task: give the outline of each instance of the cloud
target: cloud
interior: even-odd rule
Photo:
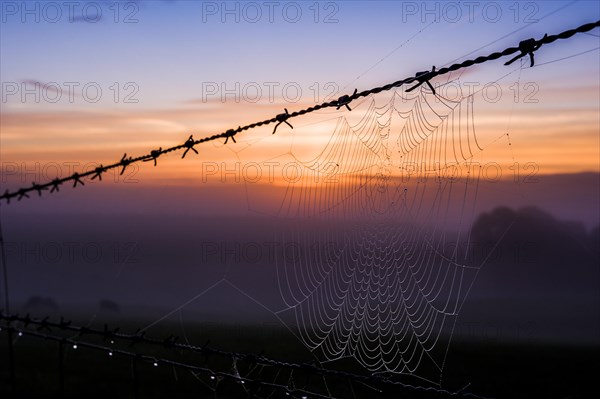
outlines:
[[[24,85],[25,85],[25,89],[28,89],[32,86],[37,89],[38,88],[58,94],[59,99],[65,93],[59,84],[52,82],[45,83],[41,81],[34,79],[24,79],[19,82]],[[76,93],[72,92],[71,95],[79,96]]]

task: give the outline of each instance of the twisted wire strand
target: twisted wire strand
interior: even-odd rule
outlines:
[[[12,327],[5,327],[6,330],[16,333],[20,336],[28,336],[45,340],[53,341],[71,345],[78,348],[85,348],[121,356],[143,361],[156,366],[161,365],[165,365],[197,373],[207,374],[216,379],[217,377],[243,384],[251,391],[256,389],[259,386],[271,388],[284,392],[297,398],[306,397],[306,395],[317,398],[332,399],[333,397],[329,395],[324,395],[317,392],[309,391],[301,388],[297,388],[249,377],[243,377],[239,375],[191,364],[168,359],[115,348],[108,347],[92,343],[39,332],[39,331],[22,330]],[[249,397],[256,397],[250,394]]]
[[[543,45],[552,43],[560,39],[568,39],[578,33],[584,33],[600,27],[600,20],[552,35],[545,35],[538,40],[532,38],[521,41],[517,47],[510,47],[498,52],[494,52],[486,56],[481,56],[435,70],[435,66],[431,71],[417,72],[414,76],[402,79],[392,83],[359,92],[355,91],[350,95],[344,95],[335,100],[326,102],[296,111],[277,115],[272,118],[250,124],[199,139],[193,139],[192,135],[184,143],[164,149],[160,148],[149,153],[135,157],[128,157],[125,153],[120,161],[105,166],[101,165],[94,169],[86,172],[76,173],[41,184],[33,183],[29,186],[13,191],[6,190],[4,194],[0,195],[0,201],[5,200],[8,204],[13,197],[18,199],[29,198],[29,193],[36,192],[41,196],[44,191],[50,190],[50,193],[57,191],[62,184],[73,181],[73,187],[86,184],[80,179],[87,177],[102,179],[102,174],[112,169],[121,168],[121,175],[131,163],[153,161],[157,166],[157,159],[163,154],[185,149],[182,159],[186,156],[189,150],[196,152],[195,145],[224,138],[226,145],[230,139],[236,143],[235,136],[244,131],[271,124],[277,123],[274,132],[279,124],[288,120],[329,107],[345,107],[350,110],[349,104],[356,99],[396,88],[406,84],[417,83],[411,90],[424,83],[430,85],[429,81],[435,77],[518,53],[515,57],[504,64],[507,65],[529,54],[532,67],[534,63],[534,53]]]
[[[239,382],[253,382],[273,388],[285,389],[289,393],[288,387],[272,383],[264,383],[248,378],[215,371],[205,367],[178,362],[172,360],[104,346],[79,339],[67,338],[49,334],[42,331],[51,332],[55,330],[75,332],[78,338],[88,335],[101,337],[105,340],[119,341],[126,341],[132,346],[139,344],[146,344],[171,349],[200,353],[204,355],[214,355],[239,360],[246,360],[254,364],[300,371],[313,375],[346,378],[370,384],[378,384],[395,388],[413,391],[430,392],[451,397],[466,397],[484,399],[483,397],[467,392],[459,391],[455,392],[435,387],[427,387],[400,382],[380,374],[364,375],[338,370],[324,368],[313,363],[299,363],[276,360],[261,354],[234,352],[209,347],[208,343],[201,347],[177,342],[177,337],[171,336],[163,340],[147,337],[143,333],[127,334],[118,332],[119,328],[110,330],[106,324],[103,330],[73,325],[72,323],[61,318],[60,322],[51,322],[48,317],[41,319],[36,319],[26,315],[10,314],[0,313],[0,321],[4,322],[2,329],[16,333],[70,344],[103,351],[130,357],[136,357],[147,362],[171,365],[180,368],[235,380]],[[311,397],[318,397],[329,398],[332,396],[322,396],[310,391]],[[23,328],[14,327],[13,323],[22,323]],[[309,393],[300,392],[296,389],[296,393]],[[28,328],[35,325],[35,329]]]

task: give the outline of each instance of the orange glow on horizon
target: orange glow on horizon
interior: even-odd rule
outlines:
[[[221,132],[238,124],[264,119],[281,112],[281,104],[247,104],[211,102],[204,104],[184,105],[173,109],[132,111],[108,110],[103,112],[25,111],[3,112],[0,126],[2,133],[2,162],[23,165],[25,170],[35,163],[78,163],[82,167],[119,161],[123,153],[134,156],[147,153],[152,149],[180,144],[192,133],[197,138]],[[586,172],[600,172],[600,164],[597,110],[583,106],[575,109],[519,108],[510,109],[492,104],[485,104],[476,111],[474,122],[478,138],[484,149],[465,161],[484,166],[495,162],[503,167],[503,178],[508,175],[506,171],[512,165],[533,163],[537,165],[539,175]],[[280,170],[289,162],[308,162],[320,153],[331,138],[339,118],[347,117],[350,124],[357,123],[373,100],[367,99],[350,113],[329,109],[293,121],[294,131],[285,125],[280,126],[276,135],[272,135],[272,125],[241,133],[237,138],[238,143],[225,146],[221,141],[197,145],[200,156],[189,154],[183,162],[177,153],[160,157],[156,170],[149,163],[140,165],[141,184],[163,184],[170,180],[185,184],[200,179],[221,181],[222,168],[230,175],[242,173],[249,165],[275,163]],[[393,170],[386,172],[392,177],[403,177],[402,165],[409,162],[392,157]],[[283,172],[279,170],[269,179],[268,184],[286,185],[288,181],[281,178]],[[297,103],[290,110],[314,105]],[[344,164],[339,171],[353,170],[350,165]],[[378,173],[374,166],[361,173]],[[413,167],[410,173],[416,176],[420,167]],[[348,173],[340,173],[342,180]],[[392,132],[391,136],[397,136],[398,132]]]

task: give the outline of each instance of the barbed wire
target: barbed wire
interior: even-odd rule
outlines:
[[[112,357],[117,355],[130,358],[148,363],[156,367],[160,365],[165,365],[190,371],[196,373],[208,374],[211,380],[223,379],[230,380],[243,385],[248,392],[249,397],[255,397],[252,391],[256,390],[260,386],[271,388],[285,392],[287,395],[298,398],[305,398],[309,395],[316,398],[333,399],[332,395],[325,395],[293,386],[289,386],[240,375],[237,373],[233,374],[226,372],[161,357],[158,357],[111,347],[101,345],[65,337],[35,331],[19,329],[14,327],[9,326],[1,328],[16,334],[20,337],[23,336],[28,336],[61,343],[71,345],[73,349],[85,348],[100,351],[107,353]]]
[[[85,185],[82,178],[91,176],[91,180],[97,179],[102,180],[102,174],[112,169],[121,168],[121,176],[129,165],[139,162],[153,162],[155,167],[159,157],[164,154],[184,149],[182,159],[186,156],[190,150],[198,154],[195,146],[199,144],[220,139],[225,139],[225,145],[231,140],[235,143],[235,136],[244,131],[271,124],[276,123],[273,132],[275,134],[279,126],[284,123],[293,128],[289,120],[328,107],[345,108],[351,112],[350,104],[356,99],[396,88],[406,84],[417,83],[406,91],[412,90],[425,83],[436,93],[429,81],[435,77],[518,53],[503,65],[509,65],[522,57],[529,56],[530,60],[530,67],[534,66],[534,53],[543,45],[549,44],[560,39],[567,39],[578,33],[585,33],[600,26],[600,19],[554,35],[545,35],[539,40],[532,38],[520,42],[517,47],[509,47],[501,51],[463,61],[436,70],[435,66],[429,71],[417,72],[414,76],[402,79],[392,83],[359,92],[356,88],[352,95],[344,95],[335,100],[323,103],[297,111],[289,112],[285,108],[285,112],[268,119],[225,131],[221,133],[199,139],[194,139],[192,134],[184,143],[163,149],[159,148],[151,151],[147,154],[135,157],[123,155],[120,161],[105,166],[101,165],[91,170],[80,173],[76,172],[69,176],[55,179],[46,183],[40,184],[33,182],[31,186],[23,187],[15,191],[6,190],[4,194],[0,195],[0,201],[6,200],[8,204],[13,197],[18,199],[29,198],[29,193],[36,191],[40,197],[44,191],[57,192],[62,184],[73,181],[73,188]]]
[[[53,340],[59,340],[69,344],[93,349],[102,350],[109,353],[138,358],[153,364],[166,364],[193,371],[222,376],[231,379],[233,375],[223,375],[208,368],[142,354],[86,342],[80,338],[85,335],[96,336],[113,344],[117,341],[126,341],[130,347],[140,344],[145,344],[170,349],[194,352],[208,356],[214,355],[231,359],[247,361],[251,364],[274,367],[294,371],[300,371],[307,374],[332,377],[345,378],[373,385],[387,386],[391,388],[421,392],[429,392],[451,397],[466,397],[482,399],[486,398],[462,390],[458,391],[450,391],[445,389],[408,384],[380,374],[363,375],[345,371],[324,368],[314,362],[300,363],[277,360],[261,354],[227,351],[211,347],[208,342],[202,346],[196,346],[177,342],[179,337],[171,335],[163,340],[147,337],[144,332],[137,331],[133,335],[119,332],[120,328],[110,329],[106,323],[103,329],[96,329],[88,327],[73,325],[71,321],[67,321],[61,318],[59,322],[52,322],[48,317],[41,319],[32,318],[29,314],[22,316],[15,314],[0,313],[0,321],[4,322],[2,328],[17,333]],[[48,334],[54,330],[75,332],[78,339],[72,338],[68,339]],[[284,388],[269,382],[266,386]],[[15,327],[13,323],[22,323],[22,328]],[[237,383],[245,379],[237,378]],[[332,396],[316,396],[328,398]],[[29,329],[32,325],[36,329]],[[289,388],[285,387],[287,392]]]

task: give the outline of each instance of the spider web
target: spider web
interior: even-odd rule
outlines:
[[[458,217],[459,223],[474,206],[480,176],[469,169],[469,160],[481,150],[474,130],[473,95],[452,101],[422,89],[412,93],[395,92],[385,105],[378,107],[372,98],[360,120],[354,123],[341,116],[327,144],[315,157],[305,161],[295,158],[305,173],[287,185],[278,216],[290,219],[300,226],[308,220],[322,222],[317,229],[289,229],[281,232],[282,241],[302,243],[297,253],[277,263],[279,289],[287,307],[280,314],[290,314],[304,344],[327,361],[352,357],[370,371],[419,375],[421,370],[434,370],[441,373],[446,352],[457,315],[469,285],[466,280],[474,277],[474,268],[464,263],[458,244],[461,240],[460,233],[449,233],[450,219]]]
[[[475,216],[477,195],[483,173],[476,161],[484,151],[505,138],[510,149],[509,126],[501,135],[482,138],[476,135],[474,114],[475,98],[482,90],[465,95],[461,92],[461,74],[437,86],[436,96],[427,87],[408,93],[401,90],[370,97],[352,104],[352,111],[321,111],[315,121],[273,134],[267,130],[259,137],[239,139],[236,147],[215,143],[214,147],[228,149],[241,164],[246,156],[255,166],[256,154],[245,154],[255,147],[271,147],[275,156],[263,158],[262,165],[275,164],[285,169],[262,174],[286,176],[285,168],[291,164],[295,173],[277,181],[268,201],[263,202],[265,195],[251,187],[258,179],[253,175],[243,179],[247,210],[260,215],[275,216],[274,252],[275,281],[282,303],[277,306],[236,275],[228,261],[222,278],[147,326],[145,330],[176,314],[208,293],[222,288],[238,294],[269,313],[302,343],[321,364],[343,362],[329,367],[346,369],[352,361],[372,373],[400,375],[425,381],[426,385],[441,386],[445,363],[460,310],[482,264],[474,265],[469,256],[470,226]],[[458,83],[459,94],[451,99],[444,96],[440,87]],[[494,80],[498,82],[519,71],[519,79],[522,65]],[[290,149],[282,153],[282,144]]]

